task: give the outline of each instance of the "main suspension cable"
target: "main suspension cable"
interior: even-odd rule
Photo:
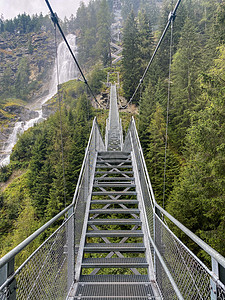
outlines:
[[[122,108],[127,108],[127,107],[131,101],[132,102],[138,90],[142,84],[145,77],[152,63],[159,48],[163,40],[171,22],[175,19],[176,15],[176,12],[178,8],[181,1],[182,0],[178,0],[175,6],[173,11],[171,12],[170,13],[168,17],[168,21],[160,38],[156,47],[148,64],[144,72],[142,77],[139,82],[139,83],[134,92],[132,96],[126,105],[121,107]]]
[[[62,129],[62,120],[61,103],[61,97],[59,87],[60,83],[59,76],[58,56],[57,49],[57,40],[56,27],[54,23],[55,39],[55,48],[56,66],[57,86],[58,101],[60,118],[60,131],[61,145],[62,163],[63,177],[64,195],[64,205],[66,208],[66,186],[65,169],[64,152],[63,138]]]
[[[78,62],[67,40],[60,25],[59,24],[57,14],[53,12],[52,8],[48,0],[45,0],[46,3],[49,9],[51,14],[51,18],[53,22],[58,28],[69,50],[77,66],[84,81],[84,82],[87,86],[96,103],[101,107],[101,105],[96,98],[84,75],[82,70],[78,63]]]

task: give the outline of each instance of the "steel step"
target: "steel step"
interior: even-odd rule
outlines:
[[[126,156],[124,157],[130,156],[131,153],[129,152],[120,151],[116,152],[112,151],[107,151],[101,152],[103,151],[99,152],[98,153],[98,157],[108,157],[112,158],[111,157],[115,158],[116,156],[116,158],[118,157],[122,157]]]
[[[137,192],[135,191],[125,191],[127,192],[121,191],[96,191],[92,192],[92,195],[97,195],[101,196],[106,195],[110,195],[114,196],[121,195],[126,196],[137,195]]]
[[[91,200],[91,204],[138,204],[138,200],[132,199],[131,200],[123,199],[114,200],[110,199],[100,199],[98,200],[94,199],[96,200]]]
[[[79,294],[78,295],[78,296],[73,297],[73,300],[155,300],[157,299],[153,296],[150,296],[148,293],[147,296],[100,296],[87,296]],[[91,285],[87,287],[89,289],[95,285]],[[117,283],[115,288],[118,288],[118,284]],[[107,286],[105,286],[105,289],[107,289]],[[83,289],[84,291],[86,290],[84,289]],[[113,285],[112,283],[111,285]],[[121,289],[121,286],[120,287]]]
[[[140,212],[140,210],[138,209],[132,209],[126,208],[128,209],[91,209],[89,210],[89,214],[139,214]]]
[[[101,169],[115,169],[113,168],[120,169],[129,169],[134,167],[131,165],[124,165],[120,166],[118,165],[112,166],[108,166],[96,165],[96,168]]]
[[[142,223],[140,219],[93,219],[88,221],[88,225],[141,225]]]
[[[148,275],[105,275],[81,275],[79,282],[90,283],[97,283],[95,282],[104,283],[111,283],[115,282],[120,283],[130,283],[134,284],[141,283],[149,283],[150,280],[149,279]]]
[[[132,174],[133,176],[134,172],[132,171],[121,171],[117,170],[119,171],[96,171],[95,174],[100,174],[104,175],[107,174],[111,175],[122,174]]]
[[[143,232],[140,230],[91,230],[86,232],[86,237],[143,237]]]
[[[86,296],[78,294],[78,296],[76,296],[72,299],[75,300],[154,300],[157,299],[153,296],[150,296],[148,293],[148,296],[114,296]],[[92,288],[94,286],[92,285],[91,285]],[[107,286],[104,288],[107,289]],[[89,289],[90,287],[86,287]],[[117,289],[117,286],[116,287]]]
[[[119,181],[117,182],[122,181],[133,181],[136,179],[133,177],[128,177],[130,178],[126,177],[96,177],[94,178],[94,182],[97,181]]]
[[[124,160],[120,159],[105,159],[105,158],[101,160],[99,159],[97,159],[97,164],[102,164],[111,163],[109,164],[114,163],[112,164],[116,163],[114,164],[128,163],[132,163],[131,159],[130,158],[128,159],[122,159]]]
[[[81,267],[86,268],[147,268],[148,266],[148,264],[145,258],[133,257],[135,258],[121,258],[118,257],[114,258],[84,258],[82,262]]]
[[[95,253],[104,252],[118,251],[121,252],[136,252],[141,253],[145,252],[146,249],[143,243],[87,243],[84,247],[84,251],[87,252]]]
[[[74,300],[155,300],[153,290],[150,282],[147,283],[138,283],[134,284],[126,283],[118,284],[120,283],[114,284],[96,284],[89,283],[83,284],[79,284]]]
[[[98,182],[100,183],[94,183],[93,187],[110,187],[114,188],[127,187],[131,188],[136,187],[136,185],[132,183],[104,183]]]

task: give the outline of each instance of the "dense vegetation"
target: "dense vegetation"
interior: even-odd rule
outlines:
[[[170,100],[169,107],[168,138],[165,195],[163,199],[163,187],[167,108],[170,31],[167,35],[154,62],[134,100],[140,110],[137,125],[146,160],[157,202],[162,205],[176,218],[225,256],[224,234],[225,230],[224,206],[225,196],[225,127],[224,85],[225,75],[225,4],[218,0],[184,0],[178,10],[174,25],[172,54]],[[58,112],[47,121],[30,130],[22,136],[13,151],[11,164],[1,170],[1,180],[6,181],[11,174],[18,177],[4,189],[0,197],[1,229],[2,253],[6,252],[25,237],[25,233],[17,228],[28,228],[26,236],[63,208],[65,204],[63,194]],[[122,80],[122,93],[129,101],[140,79],[167,20],[169,12],[174,8],[170,1],[165,0],[160,10],[159,1],[142,1],[122,0],[123,25],[123,59],[120,68]],[[94,91],[98,93],[105,75],[101,68],[111,65],[110,48],[110,26],[113,19],[111,13],[112,1],[91,1],[86,7],[82,2],[76,16],[64,21],[65,29],[77,32],[79,49],[79,61],[87,69],[100,62],[100,67],[93,69],[90,81]],[[93,113],[82,85],[77,85],[64,88],[66,106],[62,110],[67,189],[66,202],[70,202],[81,163]]]
[[[138,99],[140,107],[139,133],[145,154],[150,176],[157,201],[161,204],[176,218],[211,245],[223,255],[225,255],[224,236],[225,229],[224,208],[225,195],[224,190],[225,176],[224,172],[225,166],[224,130],[225,118],[224,95],[224,58],[225,54],[224,43],[224,28],[225,5],[219,1],[204,1],[184,1],[178,11],[174,26],[173,39],[173,53],[171,69],[171,81],[169,111],[165,198],[163,198],[163,183],[166,130],[166,116],[168,92],[169,53],[170,33],[168,33],[142,87],[142,96]],[[166,20],[166,16],[172,8],[169,0],[164,2],[162,9],[162,27]],[[182,237],[178,231],[178,236]],[[188,245],[192,247],[192,242]]]
[[[1,171],[1,180],[6,182],[1,195],[0,211],[1,215],[0,224],[1,230],[1,234],[0,238],[1,242],[0,250],[2,255],[23,240],[27,236],[55,215],[71,202],[78,177],[93,117],[93,112],[89,99],[85,93],[85,84],[74,81],[72,81],[67,84],[63,85],[64,103],[62,110],[62,129],[64,149],[64,158],[66,185],[66,194],[64,198],[64,187],[63,182],[61,140],[60,133],[59,112],[52,116],[46,121],[31,128],[22,135],[16,145],[11,156],[11,161],[10,165],[3,167]],[[7,180],[10,176],[15,179],[9,186]]]
[[[4,20],[3,16],[1,16],[0,21],[0,33],[8,32],[11,33],[16,33],[23,34],[37,32],[41,30],[42,29],[46,30],[51,31],[53,32],[53,28],[51,20],[48,15],[44,16],[43,16],[41,12],[38,16],[37,14],[32,16],[28,15],[25,13],[19,15],[13,19],[8,19]]]

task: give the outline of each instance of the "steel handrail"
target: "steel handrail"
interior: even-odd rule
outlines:
[[[225,258],[210,246],[206,243],[200,238],[192,232],[190,230],[177,220],[159,205],[156,203],[155,202],[155,206],[167,217],[182,231],[204,250],[207,253],[217,261],[221,266],[225,268]]]
[[[0,287],[0,291],[2,291],[15,277],[22,269],[30,260],[43,246],[44,245],[52,238],[52,236],[56,234],[71,218],[74,214],[71,214],[68,219],[67,219],[44,241],[29,257],[25,260],[11,276],[7,278],[7,279]]]
[[[160,253],[151,235],[148,224],[148,219],[145,208],[144,202],[143,195],[141,195],[141,199],[143,207],[143,213],[147,227],[147,231],[148,239],[150,243],[153,247],[156,254],[173,288],[179,300],[184,300],[183,296],[182,296],[178,287],[165,262],[164,259]],[[134,149],[134,145],[133,138],[131,132],[131,130],[132,126],[130,126],[128,131],[130,135],[131,148],[132,148],[134,156],[135,164],[137,167],[137,162],[136,155]],[[138,144],[139,155],[143,154],[139,139],[137,132],[138,131],[135,131],[135,135],[136,141]],[[145,167],[144,169],[145,173],[147,169],[144,158],[145,157],[141,156],[141,164],[142,168]],[[131,125],[133,122],[134,129],[136,129],[135,122],[132,116]],[[150,200],[152,205],[152,210],[153,208],[153,204],[151,200],[150,198]],[[148,183],[149,182],[146,182],[148,187],[149,189]],[[146,174],[144,174],[145,176],[145,181],[146,179]],[[151,199],[151,193],[149,196],[150,196]],[[148,188],[148,192],[149,194],[149,190]],[[154,211],[153,209],[153,213],[154,215]]]
[[[156,202],[154,194],[152,187],[151,182],[147,168],[145,161],[143,152],[139,138],[137,130],[135,121],[133,115],[132,118],[131,122],[132,122],[134,126],[134,130],[136,137],[136,138],[138,145],[141,157],[142,164],[144,168],[146,179],[147,177],[147,183],[150,193],[151,198],[153,203],[152,202],[153,206]]]
[[[95,125],[96,123],[97,125],[96,116],[93,121],[93,123],[89,139],[88,144],[85,151],[85,156],[82,165],[78,180],[75,191],[73,199],[73,202],[63,210],[37,230],[22,242],[17,246],[0,259],[0,268],[4,266],[7,263],[14,257],[19,253],[35,239],[48,228],[56,221],[66,213],[75,205],[75,209],[76,207],[76,200],[82,176],[85,165],[86,159],[87,161],[88,150],[90,146],[91,140],[93,133]]]

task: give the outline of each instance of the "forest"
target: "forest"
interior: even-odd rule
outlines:
[[[161,205],[176,218],[225,257],[225,245],[224,241],[225,225],[225,89],[225,3],[219,0],[183,0],[175,17],[172,33],[170,28],[132,104],[136,107],[137,112],[135,116],[137,126],[156,200]],[[1,168],[0,176],[3,186],[0,196],[0,254],[3,255],[56,214],[67,204],[71,202],[83,157],[93,115],[99,116],[102,127],[108,112],[91,108],[90,96],[86,94],[86,89],[81,82],[73,81],[63,85],[63,95],[62,118],[65,156],[66,194],[64,196],[60,144],[59,111],[44,122],[33,127],[20,137],[13,150],[10,165]],[[175,3],[171,1],[121,0],[123,23],[122,37],[123,59],[115,66],[111,65],[110,43],[111,39],[110,27],[114,19],[111,0],[91,0],[87,6],[82,2],[75,16],[60,22],[65,31],[76,33],[78,41],[78,58],[81,65],[90,76],[90,82],[96,94],[107,89],[102,82],[106,81],[107,71],[119,70],[121,83],[120,96],[129,101],[148,63]],[[1,21],[1,33],[17,30],[18,25],[26,33],[40,29],[42,16],[37,18],[39,22],[33,17],[19,16],[13,20]],[[190,241],[184,241],[200,256],[205,256],[199,249],[194,249]],[[167,157],[165,166],[165,141],[167,145]],[[173,228],[177,235],[183,239],[177,228]],[[120,112],[125,115],[130,118],[130,113]],[[170,48],[172,58],[170,63]],[[26,22],[26,26],[20,25]]]

